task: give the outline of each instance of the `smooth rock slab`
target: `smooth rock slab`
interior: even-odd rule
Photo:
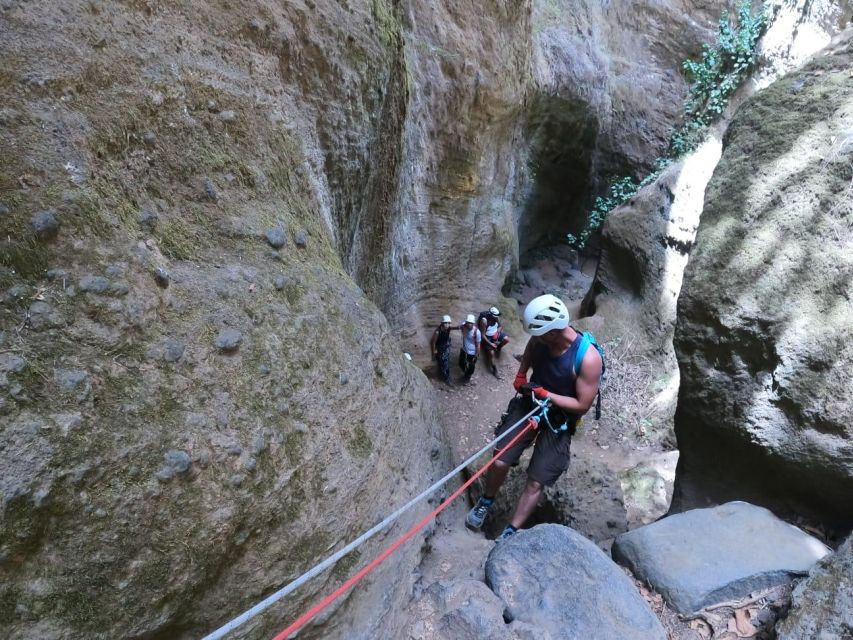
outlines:
[[[651,585],[680,613],[687,614],[713,604],[744,597],[754,591],[790,582],[794,577],[807,574],[812,565],[831,551],[820,541],[779,519],[768,510],[743,502],[731,502],[714,508],[691,510],[623,534],[616,539],[612,551],[615,560],[631,569],[635,576]]]
[[[812,568],[808,578],[799,584],[793,592],[793,604],[789,616],[777,626],[778,640],[844,640],[853,638],[853,537],[849,537],[833,555],[825,557]]]
[[[554,639],[612,640],[618,638],[637,640],[665,640],[666,634],[660,623],[624,572],[594,544],[569,527],[553,524],[544,524],[522,531],[495,546],[486,563],[486,582],[506,604],[505,615],[542,629]]]

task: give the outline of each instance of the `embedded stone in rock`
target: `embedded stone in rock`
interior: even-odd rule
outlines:
[[[304,249],[307,245],[307,233],[301,229],[296,235],[294,241],[297,246]]]
[[[169,272],[165,269],[161,267],[157,267],[154,272],[155,283],[162,288],[168,288],[170,281],[170,276]]]
[[[54,211],[47,210],[36,213],[32,218],[31,223],[37,237],[41,239],[49,239],[53,237],[57,234],[60,227],[60,223]]]
[[[111,284],[109,280],[101,276],[87,275],[82,278],[79,282],[79,290],[94,293],[104,293],[109,289]]]
[[[185,344],[182,340],[174,338],[168,338],[164,341],[163,348],[163,359],[168,362],[177,362],[183,355],[185,348]]]
[[[546,524],[522,531],[496,545],[490,554],[485,567],[487,583],[507,605],[505,615],[510,619],[526,622],[542,629],[555,639],[610,640],[620,638],[665,640],[666,634],[660,623],[622,570],[591,542],[572,529],[560,525]]]
[[[91,390],[91,386],[88,373],[82,370],[57,370],[55,373],[55,378],[60,388],[65,392],[73,395],[79,401],[83,401],[88,397]]]
[[[238,330],[229,328],[220,331],[215,341],[215,345],[222,351],[231,351],[236,349],[242,341],[242,334]]]
[[[285,288],[287,281],[284,276],[277,276],[274,280],[274,285],[277,290],[282,290]]]
[[[202,186],[206,196],[213,202],[218,202],[218,192],[214,183],[209,179],[205,179]]]
[[[613,548],[613,559],[629,568],[635,576],[653,587],[680,613],[687,614],[716,603],[744,597],[754,591],[790,582],[796,576],[806,574],[814,563],[831,551],[821,542],[773,515],[769,510],[742,502],[732,502],[714,508],[698,509],[670,516],[657,522],[623,534],[616,539]]]
[[[24,359],[12,353],[4,352],[0,354],[0,375],[8,373],[21,373],[26,367],[26,363]]]
[[[834,554],[825,557],[812,568],[808,578],[797,586],[792,595],[793,603],[789,616],[776,627],[778,640],[829,640],[853,638],[853,535]]]
[[[159,220],[159,215],[156,209],[151,205],[144,205],[140,211],[137,218],[140,225],[153,229],[157,224]]]
[[[167,465],[174,469],[178,473],[183,473],[189,470],[190,462],[190,457],[186,452],[178,450],[168,450],[164,456]]]
[[[45,328],[61,326],[64,322],[63,317],[50,305],[42,301],[36,301],[30,305],[28,312],[29,314],[29,326],[34,330],[40,330]]]
[[[286,242],[286,235],[285,230],[281,227],[276,227],[265,230],[265,236],[269,244],[276,249],[283,247]]]

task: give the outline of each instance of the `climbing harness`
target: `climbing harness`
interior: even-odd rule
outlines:
[[[571,432],[572,428],[565,419],[562,424],[557,427],[554,426],[549,418],[549,410],[550,400],[546,398],[542,400],[537,399],[534,394],[530,394],[534,402],[540,407],[541,417],[547,427],[554,433],[558,435],[565,432]],[[538,422],[539,416],[536,416]]]
[[[229,622],[207,635],[201,640],[217,640],[258,615],[275,603],[333,565],[343,557],[389,526],[420,501],[432,494],[485,453],[495,447],[521,425],[525,426],[501,449],[495,451],[492,458],[466,482],[434,510],[341,586],[276,636],[274,640],[284,640],[297,631],[380,564],[398,548],[417,533],[489,468],[503,451],[513,446],[528,430],[537,428],[539,421],[537,415],[549,401],[541,402],[514,424],[431,486],[382,521],[331,556]]]

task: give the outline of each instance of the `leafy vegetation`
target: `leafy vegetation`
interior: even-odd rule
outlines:
[[[771,8],[767,3],[756,13],[752,13],[751,3],[745,0],[741,5],[734,21],[728,12],[723,12],[719,21],[719,39],[714,46],[704,45],[699,60],[686,60],[682,66],[690,83],[688,96],[684,103],[682,123],[672,132],[666,153],[655,161],[654,170],[639,183],[631,176],[624,176],[612,180],[604,196],[597,197],[582,230],[577,234],[567,234],[569,244],[580,250],[585,246],[592,234],[600,228],[609,212],[628,201],[642,187],[653,182],[673,160],[696,149],[703,140],[708,128],[723,112],[731,96],[743,82],[753,67],[757,58],[757,44],[770,20]]]

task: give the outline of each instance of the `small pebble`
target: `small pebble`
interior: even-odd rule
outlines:
[[[294,240],[296,245],[301,248],[305,248],[307,245],[307,233],[301,229],[296,235]]]
[[[284,276],[277,276],[274,280],[274,287],[278,290],[282,290],[285,288],[287,281]]]
[[[161,267],[157,267],[154,272],[155,283],[162,288],[168,288],[170,281],[170,274],[165,268]]]
[[[268,242],[273,248],[278,249],[284,246],[286,242],[285,230],[281,227],[276,227],[265,230],[265,236]]]
[[[219,113],[218,116],[219,120],[225,123],[229,123],[236,120],[236,113],[232,110],[226,110]]]

